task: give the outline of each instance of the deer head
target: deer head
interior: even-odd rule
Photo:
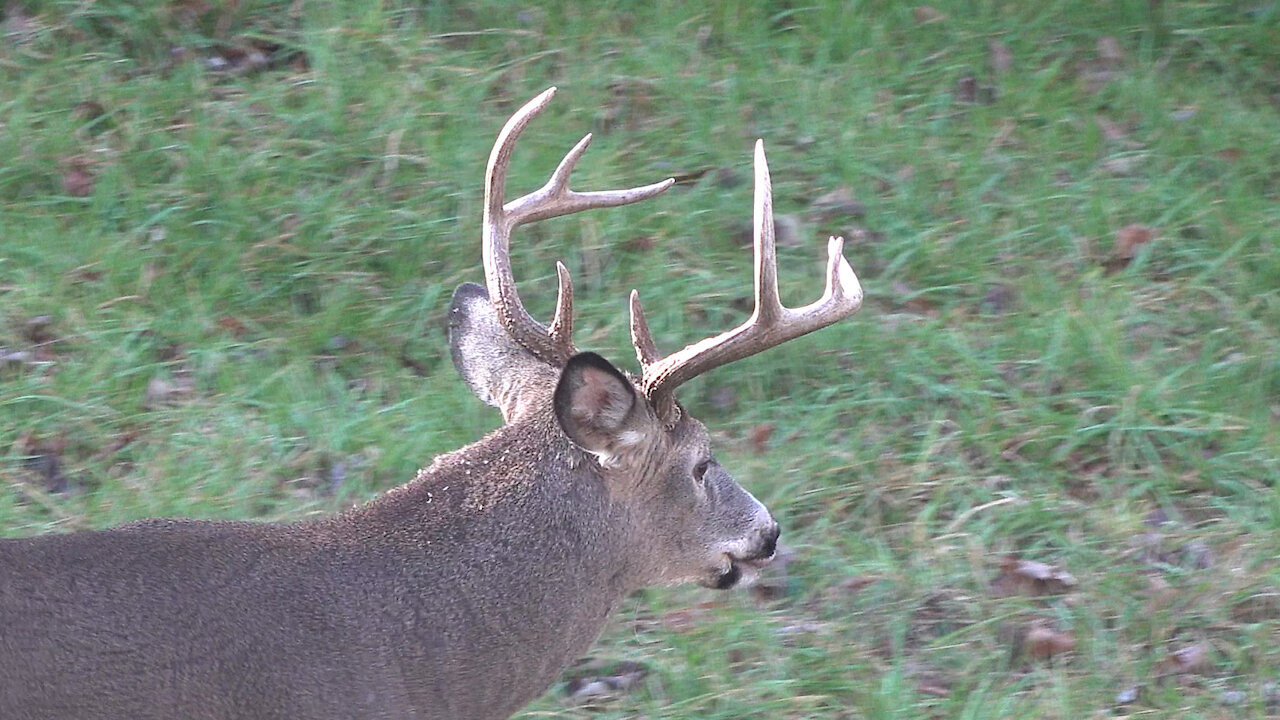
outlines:
[[[741,326],[663,357],[655,345],[636,290],[630,296],[631,334],[642,373],[636,377],[620,370],[596,353],[578,352],[572,341],[573,293],[568,270],[557,262],[559,289],[554,317],[547,327],[531,317],[520,301],[509,262],[509,234],[522,224],[590,209],[630,204],[667,191],[674,180],[623,190],[577,192],[568,188],[569,176],[592,139],[588,134],[569,151],[543,188],[504,204],[505,181],[515,143],[530,121],[546,108],[556,90],[552,87],[526,104],[505,124],[490,155],[486,176],[482,247],[487,287],[466,283],[455,290],[450,323],[453,359],[462,376],[482,400],[500,409],[508,424],[542,411],[553,414],[565,450],[589,482],[604,483],[635,545],[636,586],[693,581],[712,588],[731,588],[773,556],[779,529],[769,512],[714,459],[705,425],[685,413],[673,394],[678,386],[700,374],[836,322],[860,309],[863,291],[843,255],[841,238],[829,240],[825,291],[818,301],[796,310],[783,307],[778,296],[771,187],[762,141],[755,146],[755,312]]]

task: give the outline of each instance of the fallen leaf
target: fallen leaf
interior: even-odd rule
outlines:
[[[61,456],[65,449],[66,441],[64,437],[56,437],[50,440],[42,440],[29,431],[19,437],[17,444],[19,453],[25,457],[23,463],[26,468],[40,477],[41,485],[45,491],[53,493],[63,493],[70,489],[70,480],[64,471]]]
[[[774,221],[775,243],[780,247],[798,247],[802,244],[803,226],[798,217],[790,214],[775,214]]]
[[[154,377],[149,381],[145,390],[142,404],[144,409],[153,410],[165,406],[177,404],[194,393],[194,382],[188,377],[184,375],[179,375],[171,379],[160,377]]]
[[[599,674],[573,676],[565,686],[565,693],[570,701],[580,706],[594,706],[617,700],[639,685],[648,673],[648,668],[638,663],[626,661],[602,667]]]
[[[977,79],[971,74],[966,74],[958,79],[955,86],[954,95],[957,102],[968,104],[972,104],[977,101],[978,89]]]
[[[1119,706],[1130,705],[1136,703],[1140,696],[1140,686],[1135,685],[1125,688],[1118,692],[1114,699],[1113,704]]]
[[[61,179],[61,186],[69,196],[82,198],[91,195],[95,186],[95,178],[83,168],[73,167],[64,173]]]
[[[768,442],[775,430],[774,424],[764,423],[756,425],[748,432],[747,443],[755,454],[764,454],[767,449]]]
[[[243,338],[248,332],[248,328],[242,321],[235,317],[225,315],[218,318],[217,325],[223,330],[229,333],[234,337],[238,339]]]
[[[829,222],[863,218],[866,213],[866,206],[856,199],[852,190],[847,186],[841,186],[816,198],[811,205],[811,209],[820,222]]]
[[[1116,232],[1112,255],[1115,259],[1125,261],[1132,260],[1136,255],[1140,247],[1150,242],[1155,236],[1155,232],[1151,227],[1139,224],[1128,224]]]
[[[1114,142],[1119,142],[1127,139],[1129,133],[1126,127],[1102,115],[1097,115],[1095,120],[1104,138],[1109,141]]]
[[[1013,60],[1013,55],[1009,48],[1002,42],[996,39],[988,40],[989,63],[993,71],[997,73],[1002,73],[1006,72],[1012,68]]]
[[[916,22],[920,24],[926,24],[941,21],[947,16],[934,7],[929,5],[921,5],[913,8],[913,15]]]
[[[636,252],[649,252],[654,248],[656,241],[652,235],[640,235],[632,238],[624,243],[623,245],[626,250]]]
[[[1125,58],[1125,53],[1120,43],[1114,36],[1104,35],[1098,39],[1096,47],[1099,59],[1114,67],[1122,63]]]
[[[45,314],[32,317],[25,321],[23,325],[23,337],[33,344],[40,345],[52,342],[56,339],[52,330],[53,322],[53,316]]]
[[[1172,652],[1162,660],[1157,663],[1155,669],[1157,676],[1200,674],[1209,668],[1210,664],[1207,649],[1204,644],[1196,643]]]
[[[856,575],[845,579],[836,586],[839,591],[850,596],[855,595],[874,584],[883,580],[883,576],[871,575]]]
[[[0,346],[0,369],[19,367],[23,367],[37,364],[34,355],[30,352],[22,350],[12,350],[8,348]]]
[[[988,289],[981,302],[981,307],[984,312],[992,314],[1002,314],[1009,310],[1017,300],[1017,294],[1013,289],[1005,285],[997,284]]]
[[[1054,630],[1043,623],[1033,623],[1026,633],[1023,644],[1023,649],[1030,658],[1037,660],[1048,660],[1054,657],[1074,650],[1076,646],[1076,639],[1071,633]]]
[[[1110,157],[1102,161],[1099,166],[1105,173],[1114,177],[1129,177],[1135,174],[1137,170],[1145,159],[1145,154],[1125,154]]]
[[[1077,585],[1076,579],[1069,573],[1057,567],[1040,562],[1020,559],[1014,555],[1007,555],[1001,561],[1000,572],[991,585],[992,591],[998,596],[1024,595],[1035,596],[1062,594],[1074,590]]]
[[[1225,161],[1232,162],[1236,162],[1243,158],[1245,154],[1241,148],[1235,147],[1228,147],[1214,153],[1216,157]]]
[[[739,402],[736,390],[732,386],[720,385],[712,388],[709,392],[708,401],[717,411],[725,413],[733,412],[738,406]]]

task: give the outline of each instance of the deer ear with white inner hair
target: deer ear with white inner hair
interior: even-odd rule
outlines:
[[[501,410],[506,421],[511,422],[524,412],[537,397],[536,389],[546,387],[555,370],[539,360],[513,340],[502,325],[484,287],[473,283],[465,283],[457,287],[453,295],[449,319],[449,338],[454,365],[467,383],[481,400]]]
[[[563,370],[555,392],[554,407],[560,426],[572,441],[583,449],[596,455],[606,464],[623,448],[637,444],[643,437],[644,414],[639,409],[638,395],[631,382],[613,365],[596,353],[584,352],[573,356]]]

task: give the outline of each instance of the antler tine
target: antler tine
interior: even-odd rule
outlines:
[[[752,316],[737,328],[693,344],[665,358],[661,358],[648,328],[637,293],[633,291],[631,298],[631,335],[642,367],[642,388],[659,412],[671,422],[670,409],[674,407],[674,389],[688,380],[712,369],[749,356],[789,340],[830,325],[860,309],[863,295],[858,279],[843,255],[843,238],[832,237],[829,241],[825,291],[818,301],[797,309],[786,308],[779,300],[770,179],[762,141],[758,140],[755,147],[754,249],[755,255],[755,309]]]
[[[482,254],[490,300],[506,330],[517,342],[544,361],[561,367],[575,351],[571,338],[573,321],[572,284],[567,270],[561,263],[557,263],[558,295],[554,318],[549,329],[529,316],[519,298],[510,264],[509,241],[511,231],[522,224],[596,208],[612,207],[641,201],[663,192],[674,183],[673,179],[645,186],[622,190],[575,192],[568,187],[569,176],[592,139],[589,133],[568,152],[543,187],[529,194],[504,204],[507,173],[516,142],[531,120],[544,110],[556,92],[554,86],[532,99],[516,112],[503,127],[492,150],[486,172]]]

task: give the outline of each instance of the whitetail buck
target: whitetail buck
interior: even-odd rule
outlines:
[[[505,125],[488,161],[482,247],[488,289],[465,283],[454,292],[450,323],[453,360],[472,390],[502,412],[506,424],[477,443],[439,457],[407,484],[338,516],[292,524],[152,519],[109,530],[0,541],[0,716],[3,720],[148,719],[505,719],[547,688],[570,661],[588,648],[627,593],[648,586],[694,581],[710,588],[731,588],[772,557],[779,531],[770,513],[714,460],[703,424],[685,414],[672,393],[696,375],[835,322],[859,309],[862,291],[835,238],[830,241],[826,291],[818,302],[795,311],[779,304],[769,181],[761,144],[755,152],[755,314],[742,326],[663,358],[654,345],[636,294],[631,294],[631,332],[643,375],[633,379],[593,353],[578,353],[571,341],[573,293],[563,264],[555,319],[545,328],[522,309],[508,260],[509,234],[521,224],[587,209],[632,203],[666,191],[672,180],[629,190],[581,193],[568,189],[569,174],[587,147],[590,135],[574,146],[541,190],[503,204],[508,165],[517,137],[552,98],[552,88],[521,108]]]

